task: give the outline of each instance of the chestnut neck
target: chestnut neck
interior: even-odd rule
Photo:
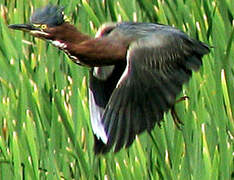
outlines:
[[[79,31],[72,25],[66,22],[65,23],[59,26],[52,28],[51,27],[48,31],[48,33],[52,35],[51,36],[50,39],[53,40],[61,41],[65,43],[67,42],[70,43],[78,44],[86,40],[91,39],[91,37]]]
[[[74,62],[78,64],[90,66],[90,67],[97,66],[112,65],[117,63],[125,59],[125,56],[127,47],[119,41],[113,40],[113,38],[107,36],[105,37],[101,37],[93,38],[87,35],[82,33],[76,29],[72,24],[65,23],[59,27],[51,29],[54,35],[51,39],[60,43],[61,43],[59,48],[65,52]]]

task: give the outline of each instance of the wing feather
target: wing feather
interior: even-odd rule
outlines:
[[[176,96],[182,91],[182,85],[188,81],[192,74],[192,71],[198,70],[202,64],[201,57],[209,52],[208,46],[198,41],[193,40],[180,31],[159,31],[150,34],[135,41],[130,44],[127,54],[127,65],[115,88],[105,108],[101,121],[107,135],[108,141],[99,151],[97,149],[96,153],[108,152],[114,145],[115,152],[117,152],[123,147],[129,147],[134,140],[136,135],[141,133],[146,130],[150,131],[154,127],[155,123],[160,123],[163,117],[163,114],[169,110],[176,102]]]

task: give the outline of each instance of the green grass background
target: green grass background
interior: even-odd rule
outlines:
[[[181,131],[176,128],[169,113],[164,116],[164,121],[160,129],[157,125],[152,132],[152,138],[146,132],[139,136],[129,149],[124,149],[116,154],[111,152],[102,156],[95,156],[93,152],[93,137],[89,119],[89,115],[87,95],[88,69],[78,66],[71,62],[66,55],[44,41],[33,38],[29,35],[21,32],[8,29],[6,25],[14,23],[26,23],[34,9],[45,5],[50,1],[44,0],[0,0],[0,179],[146,179],[217,180],[228,180],[234,178],[233,152],[234,120],[234,48],[233,43],[234,37],[234,0],[91,0],[61,1],[50,0],[54,4],[66,6],[65,13],[78,28],[83,32],[93,36],[101,24],[108,21],[121,21],[156,22],[175,26],[192,36],[213,46],[211,53],[203,58],[203,66],[199,72],[195,73],[189,83],[184,86],[182,95],[187,95],[191,98],[176,105],[176,109],[180,118],[184,123]]]

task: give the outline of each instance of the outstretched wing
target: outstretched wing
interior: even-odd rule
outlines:
[[[154,32],[130,44],[127,54],[127,65],[112,94],[105,109],[100,125],[103,127],[106,134],[107,140],[102,146],[96,146],[94,151],[98,154],[107,152],[114,146],[115,152],[119,151],[123,146],[127,147],[131,145],[136,135],[146,130],[151,130],[157,121],[158,124],[162,120],[164,112],[166,112],[175,104],[176,96],[180,92],[184,83],[188,81],[191,76],[193,70],[198,70],[202,63],[201,59],[203,55],[209,52],[209,47],[202,43],[191,39],[186,35],[180,31],[168,30]]]
[[[89,102],[90,116],[92,128],[94,134],[95,148],[98,149],[98,147],[104,147],[107,142],[107,136],[105,132],[104,127],[101,122],[102,117],[106,106],[114,89],[115,89],[116,85],[120,78],[125,68],[126,64],[125,62],[122,62],[113,66],[95,67],[90,70],[89,81]]]

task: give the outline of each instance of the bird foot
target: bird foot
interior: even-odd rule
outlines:
[[[181,125],[185,125],[183,123],[179,118],[175,110],[175,105],[173,105],[171,109],[171,114],[173,118],[173,120],[176,126],[180,131],[181,129]],[[189,99],[189,97],[188,96],[184,96],[180,98],[175,102],[178,103],[187,99]]]
[[[187,99],[189,99],[189,97],[187,96],[182,96],[184,97],[180,97],[177,101],[176,99],[176,103],[178,103]]]

